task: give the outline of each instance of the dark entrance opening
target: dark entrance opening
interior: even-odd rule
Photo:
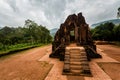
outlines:
[[[70,42],[74,42],[75,40],[75,31],[73,30],[71,31],[70,32]]]

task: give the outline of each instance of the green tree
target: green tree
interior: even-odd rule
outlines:
[[[40,25],[39,25],[33,21],[28,19],[28,20],[25,21],[25,25],[23,27],[19,27],[15,28],[6,26],[2,28],[0,28],[0,46],[5,47],[3,48],[8,48],[5,46],[20,44],[24,44],[22,43],[27,44],[25,43],[35,44],[48,43],[52,41],[52,36],[51,38],[49,30],[44,26]]]
[[[120,41],[120,24],[117,26],[116,26],[113,28],[114,36],[115,41]]]
[[[113,36],[114,36],[113,30],[115,25],[113,23],[109,22],[108,22],[104,24],[102,24],[100,25],[91,30],[93,39],[97,40],[101,40],[112,41],[114,40]]]

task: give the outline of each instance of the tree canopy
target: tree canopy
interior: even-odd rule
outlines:
[[[24,26],[22,27],[16,27],[18,28],[6,26],[2,28],[0,28],[0,45],[12,45],[24,43],[34,43],[32,44],[37,43],[47,43],[51,42],[52,38],[50,35],[50,32],[49,31],[45,26],[39,25],[33,21],[28,19],[27,21],[26,19]]]
[[[108,23],[102,24],[98,26],[93,29],[91,29],[92,36],[94,40],[99,40],[112,41],[120,41],[120,25],[116,25],[110,22],[106,22]]]

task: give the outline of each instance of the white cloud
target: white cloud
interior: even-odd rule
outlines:
[[[118,0],[0,0],[0,26],[6,26],[4,25],[13,26],[23,26],[26,19],[30,19],[36,22],[45,26],[50,29],[52,28],[59,27],[62,22],[64,22],[64,21],[68,15],[75,13],[78,14],[76,13],[82,12],[85,17],[88,24],[92,24],[101,21],[116,18],[117,10],[118,7],[120,7],[120,1]]]

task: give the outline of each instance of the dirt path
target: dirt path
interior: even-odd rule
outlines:
[[[47,49],[51,48],[50,44],[49,46],[47,46],[36,48],[31,49],[26,51],[20,52],[17,54],[13,54],[13,55],[1,58],[0,59],[0,80],[43,80],[46,76],[46,75],[49,71],[51,69],[52,65],[45,62],[43,62],[37,61],[47,53]]]

